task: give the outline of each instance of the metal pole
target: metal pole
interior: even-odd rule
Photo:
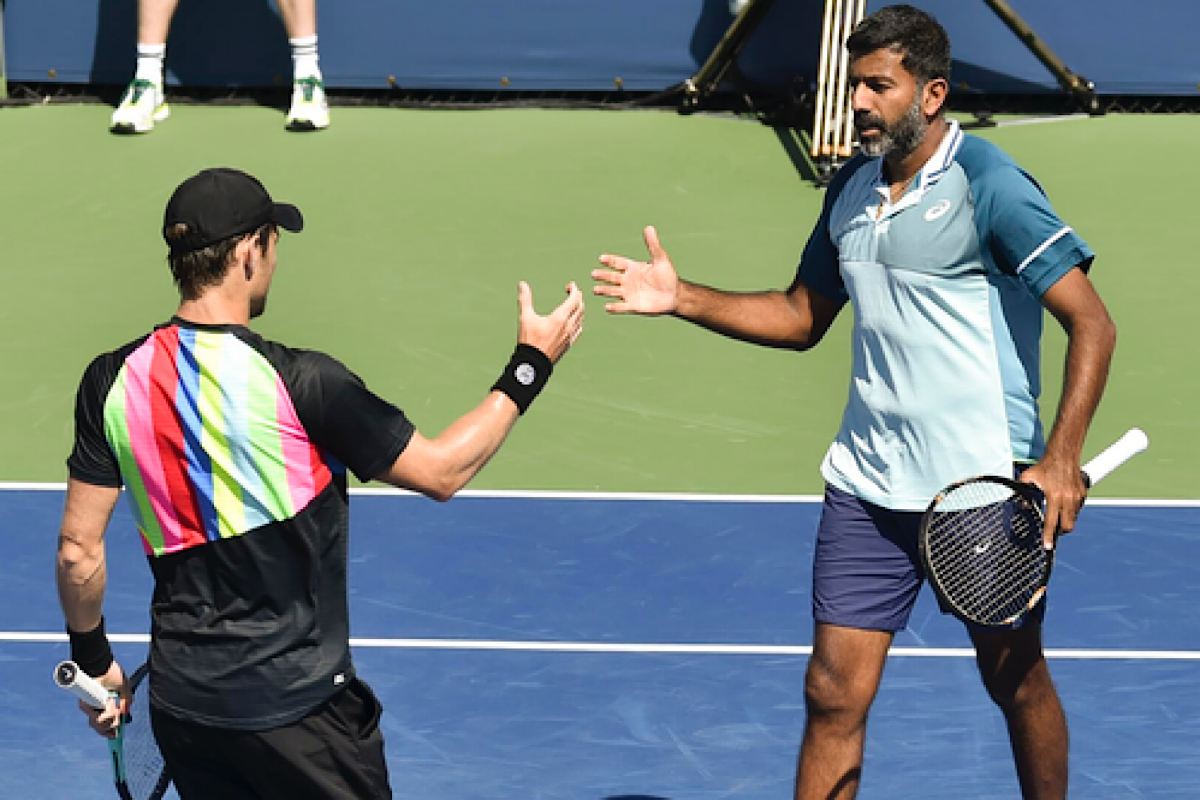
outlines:
[[[4,28],[3,24],[4,8],[5,4],[4,0],[0,0],[0,100],[7,100],[9,96],[8,92],[4,42]]]
[[[854,29],[854,10],[856,6],[855,0],[846,0],[844,9],[840,2],[835,13],[840,15],[839,27],[837,72],[835,88],[835,102],[833,136],[830,151],[835,158],[844,158],[849,156],[849,146],[843,139],[845,128],[844,120],[849,112],[849,54],[844,44]]]
[[[1008,4],[1005,0],[983,0],[1056,78],[1064,90],[1076,96],[1088,112],[1093,114],[1100,113],[1100,108],[1094,85],[1091,81],[1071,71],[1041,40],[1032,29]]]
[[[685,105],[691,107],[697,106],[703,99],[715,91],[724,74],[740,52],[751,35],[773,4],[775,0],[749,0],[728,29],[698,73],[684,82]]]
[[[848,95],[843,102],[846,110],[845,124],[841,138],[842,146],[840,153],[841,157],[848,159],[854,154],[854,138],[853,111],[851,99]],[[865,12],[866,0],[857,0],[853,9],[853,15],[849,29],[850,34],[864,18]]]
[[[824,11],[814,116],[814,127],[811,145],[811,156],[815,159],[822,155],[822,144],[828,135],[828,123],[826,111],[826,99],[830,90],[829,86],[831,73],[832,53],[834,46],[832,7],[833,0],[826,0]]]

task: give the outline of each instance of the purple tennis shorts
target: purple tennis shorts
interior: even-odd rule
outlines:
[[[814,555],[813,584],[813,610],[815,621],[852,628],[895,632],[905,628],[924,580],[924,572],[918,552],[918,534],[922,511],[894,511],[874,505],[831,486],[827,486]],[[1045,600],[1026,620],[1040,620],[1045,609]]]

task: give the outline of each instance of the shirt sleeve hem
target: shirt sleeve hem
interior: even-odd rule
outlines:
[[[358,480],[364,483],[377,479],[390,469],[390,468],[407,447],[410,442],[415,431],[415,426],[409,425],[406,430],[398,435],[390,448],[367,466],[360,468],[350,467],[353,473]]]
[[[74,467],[69,467],[68,471],[70,478],[83,483],[105,488],[122,488],[123,482],[119,477],[114,479],[111,475],[102,475],[98,473],[94,473]]]
[[[1090,265],[1093,255],[1087,247],[1080,244],[1075,243],[1063,250],[1053,262],[1053,266],[1045,269],[1031,285],[1038,297],[1042,296],[1074,267],[1079,266],[1086,272]]]

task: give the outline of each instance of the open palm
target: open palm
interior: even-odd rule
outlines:
[[[599,283],[592,289],[596,295],[616,299],[606,305],[606,311],[613,313],[633,313],[650,315],[669,314],[677,310],[679,282],[678,275],[669,258],[659,242],[656,230],[648,226],[644,231],[644,237],[650,256],[649,263],[609,254],[602,255],[599,260],[607,269],[593,270],[592,277]]]

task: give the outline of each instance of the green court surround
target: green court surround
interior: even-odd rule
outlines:
[[[111,108],[95,104],[0,109],[0,146],[7,162],[0,190],[4,287],[0,318],[0,481],[62,482],[71,439],[73,391],[87,360],[102,348],[116,347],[170,315],[175,301],[158,232],[164,202],[176,183],[203,167],[228,164],[259,175],[277,198],[297,203],[306,215],[307,231],[284,239],[269,311],[256,327],[269,338],[328,351],[341,359],[431,435],[479,401],[505,363],[516,332],[516,281],[529,280],[539,309],[547,312],[571,279],[590,293],[585,334],[505,447],[471,488],[774,494],[819,494],[821,457],[836,429],[846,392],[848,312],[820,348],[803,355],[730,342],[674,320],[609,317],[591,292],[589,273],[602,251],[641,255],[641,228],[654,223],[683,276],[729,289],[786,287],[824,195],[800,175],[772,130],[751,119],[651,111],[482,110],[461,112],[335,107],[333,127],[315,135],[287,134],[279,111],[259,107],[175,106],[172,118],[147,137],[113,137],[105,131]],[[1107,395],[1093,426],[1085,457],[1137,424],[1150,433],[1151,450],[1097,488],[1097,496],[1200,499],[1200,347],[1193,327],[1200,307],[1200,270],[1194,241],[1200,220],[1190,196],[1200,177],[1194,151],[1200,116],[1111,116],[982,130],[1035,175],[1061,214],[1099,253],[1093,277],[1120,326],[1120,341]],[[1047,316],[1045,413],[1051,418],[1058,392],[1063,336]]]

